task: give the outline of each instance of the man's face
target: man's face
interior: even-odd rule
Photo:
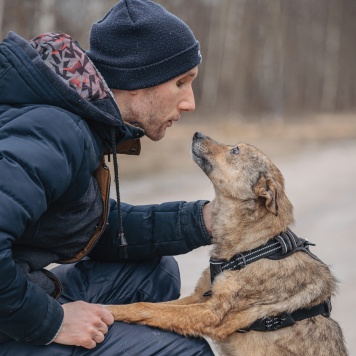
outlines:
[[[152,140],[157,141],[163,138],[168,127],[172,126],[174,122],[179,120],[183,112],[193,112],[195,108],[194,92],[193,94],[192,83],[198,73],[198,68],[196,67],[189,71],[165,83],[149,88],[134,91],[135,94],[131,95],[131,100],[125,102],[120,108],[123,119],[128,122],[136,125],[144,129],[146,136]]]

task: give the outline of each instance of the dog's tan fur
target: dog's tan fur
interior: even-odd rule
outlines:
[[[211,287],[209,268],[204,271],[193,294],[187,298],[165,303],[139,303],[128,305],[108,306],[116,320],[132,323],[139,323],[173,331],[185,335],[200,335],[209,337],[215,341],[223,355],[314,355],[347,355],[340,326],[331,318],[327,318],[321,315],[300,321],[292,326],[269,332],[250,331],[243,334],[235,331],[247,327],[258,319],[320,304],[335,293],[336,287],[335,279],[326,265],[304,252],[300,251],[280,260],[261,259],[238,271],[225,271],[218,275]],[[224,145],[200,134],[195,134],[192,145],[192,157],[208,176],[214,185],[216,196],[214,201],[213,222],[213,248],[211,254],[214,258],[231,259],[235,254],[253,249],[265,243],[293,223],[293,208],[285,193],[283,176],[278,169],[264,154],[254,147],[246,144],[235,146]],[[211,289],[212,297],[204,297],[203,293]]]

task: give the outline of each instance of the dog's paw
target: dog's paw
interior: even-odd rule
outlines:
[[[104,307],[108,310],[113,314],[115,322],[116,321],[121,321],[124,319],[125,315],[125,314],[123,311],[123,306],[119,305],[105,305],[102,307]]]

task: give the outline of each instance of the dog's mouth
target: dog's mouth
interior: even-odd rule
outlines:
[[[211,164],[207,158],[207,155],[208,151],[205,145],[204,146],[204,141],[208,138],[199,132],[196,132],[193,137],[192,141],[191,150],[192,158],[197,165],[207,174],[211,172],[213,168],[212,164]]]

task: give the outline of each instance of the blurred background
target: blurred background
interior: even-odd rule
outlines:
[[[329,265],[340,282],[339,292],[333,301],[333,316],[342,326],[351,356],[356,354],[356,328],[353,322],[356,316],[354,305],[356,298],[356,260],[353,255],[356,226],[356,29],[356,0],[156,0],[186,22],[192,29],[201,44],[203,61],[199,68],[199,75],[194,84],[197,110],[193,114],[183,115],[182,120],[169,129],[164,140],[154,143],[144,138],[142,142],[143,149],[140,157],[120,157],[121,194],[124,201],[134,204],[158,203],[173,200],[213,199],[214,193],[211,184],[190,159],[190,141],[195,131],[201,131],[224,143],[235,144],[242,141],[256,145],[272,158],[285,176],[287,193],[295,208],[296,224],[293,228],[297,234],[317,244],[312,250]],[[89,33],[92,23],[102,18],[116,2],[112,0],[0,0],[0,38],[4,39],[9,31],[14,31],[28,40],[46,31],[69,33],[85,49],[89,49]],[[182,296],[191,292],[202,270],[208,265],[209,247],[203,247],[183,256],[177,256],[182,272]]]
[[[196,98],[200,113],[233,116],[237,113],[245,114],[281,116],[287,120],[290,114],[317,112],[336,112],[355,109],[356,71],[355,67],[356,45],[355,37],[356,27],[355,17],[356,4],[354,0],[205,0],[157,0],[165,7],[188,23],[201,43],[204,61],[200,67],[200,76],[196,84]],[[2,39],[10,29],[29,39],[44,31],[62,31],[68,33],[86,49],[89,47],[88,33],[93,22],[101,18],[116,1],[112,0],[30,0],[0,0],[0,32]]]

